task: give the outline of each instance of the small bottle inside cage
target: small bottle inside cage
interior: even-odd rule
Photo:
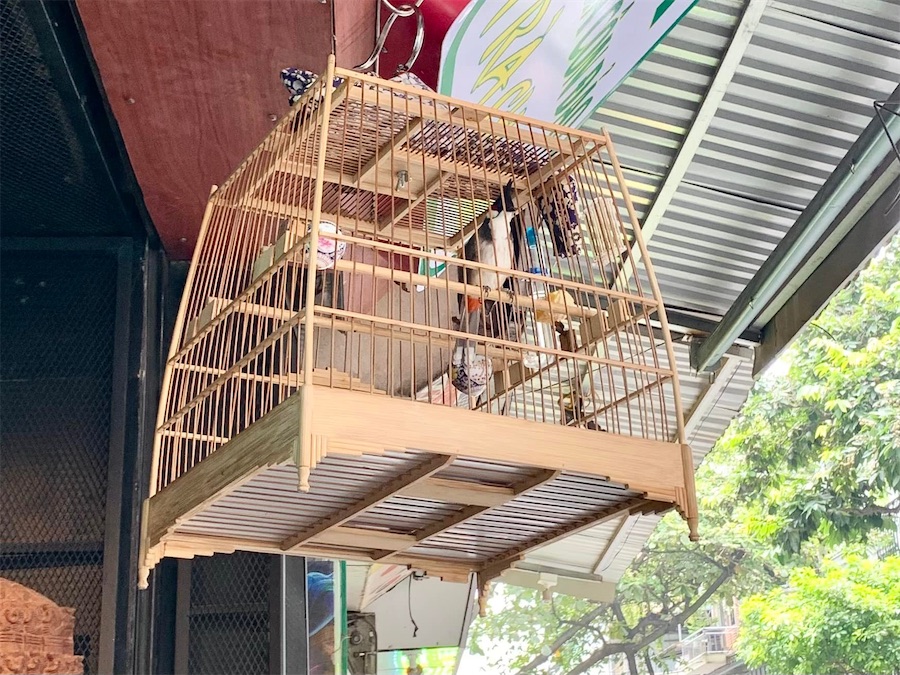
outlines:
[[[533,225],[529,224],[526,228],[525,233],[527,252],[527,271],[532,274],[545,275],[537,240],[537,232]],[[547,327],[543,324],[536,321],[533,315],[530,321],[526,321],[524,341],[541,347],[552,346],[552,342],[548,342]],[[529,370],[536,370],[548,363],[546,355],[535,352],[524,352],[523,357],[523,363]],[[545,283],[534,280],[528,280],[527,285],[529,294],[536,299],[546,298],[548,290]]]
[[[544,274],[541,263],[540,254],[537,243],[537,236],[533,226],[529,226],[526,230],[526,240],[528,252],[529,267],[528,272],[535,274]]]

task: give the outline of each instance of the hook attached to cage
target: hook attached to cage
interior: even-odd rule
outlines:
[[[353,69],[357,71],[367,71],[375,64],[383,48],[387,37],[393,25],[397,18],[416,16],[417,24],[415,38],[410,55],[406,62],[398,66],[397,74],[410,70],[420,54],[424,40],[424,19],[420,6],[423,0],[419,0],[413,4],[404,4],[397,7],[387,0],[381,0],[391,13],[378,35],[374,49],[368,59]]]

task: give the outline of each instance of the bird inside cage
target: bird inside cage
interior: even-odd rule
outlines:
[[[553,324],[558,337],[559,347],[560,351],[572,352],[576,352],[578,348],[577,333],[571,326],[567,327],[563,321],[558,320]]]
[[[596,416],[591,413],[586,412],[584,397],[578,385],[573,383],[574,385],[568,395],[562,395],[563,418],[565,426],[579,426],[589,430],[600,431],[607,431],[604,427],[600,426],[596,420]]]
[[[482,263],[499,269],[491,270],[463,267],[460,271],[460,281],[472,286],[481,286],[485,292],[505,290],[510,296],[514,295],[506,283],[510,277],[521,252],[521,239],[518,232],[518,223],[516,218],[518,211],[517,200],[512,180],[503,187],[488,215],[464,247],[463,257],[466,261]],[[460,301],[460,326],[463,331],[478,334],[484,322],[482,298],[477,296],[463,296]]]
[[[480,286],[485,292],[502,291],[508,294],[510,302],[500,302],[476,296],[460,296],[459,317],[454,323],[461,332],[517,341],[521,332],[524,318],[513,302],[515,295],[513,271],[521,255],[521,237],[517,200],[513,184],[510,180],[502,189],[485,219],[465,245],[463,255],[465,261],[482,263],[497,268],[488,270],[460,267],[459,280],[470,286]],[[491,375],[491,360],[476,352],[471,340],[460,337],[457,341],[451,368],[453,386],[469,396],[469,400],[476,401],[484,394]]]

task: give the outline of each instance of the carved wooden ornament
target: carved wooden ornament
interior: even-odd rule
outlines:
[[[75,609],[60,607],[44,596],[26,587],[0,577],[0,675],[51,673],[60,675],[83,674],[83,657],[74,655],[73,629]]]

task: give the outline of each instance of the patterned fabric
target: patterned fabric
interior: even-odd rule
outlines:
[[[297,102],[319,77],[311,71],[290,67],[281,70],[281,80],[290,93],[289,103],[292,105]],[[333,84],[336,88],[343,80],[341,78],[335,78]]]
[[[293,68],[286,68],[281,71],[281,80],[290,93],[289,104],[292,105],[306,92],[316,79],[316,75],[310,71]]]
[[[319,77],[311,71],[290,67],[281,70],[281,80],[290,93],[289,103],[292,105],[297,102]],[[413,73],[409,72],[403,72],[394,77],[391,81],[432,92],[432,89]],[[333,86],[337,87],[343,82],[343,78],[336,77],[333,82]],[[370,89],[374,90],[376,86],[370,85]],[[396,95],[403,97],[398,91]]]
[[[317,269],[329,269],[334,266],[336,260],[342,258],[346,250],[346,242],[341,240],[332,239],[320,233],[341,233],[334,222],[322,220],[319,224],[319,234],[316,253],[317,257]],[[306,259],[309,260],[310,253],[308,243],[306,249]]]
[[[548,198],[539,197],[537,204],[544,222],[551,230],[556,251],[560,257],[573,257],[579,255],[583,252],[583,240],[577,210],[578,194],[574,177],[569,176],[567,181],[556,185],[552,190]]]
[[[486,389],[487,381],[492,377],[492,362],[483,355],[476,354],[472,348],[464,349],[458,349],[452,363],[450,373],[452,384],[456,389],[472,398],[476,398],[482,395]]]

